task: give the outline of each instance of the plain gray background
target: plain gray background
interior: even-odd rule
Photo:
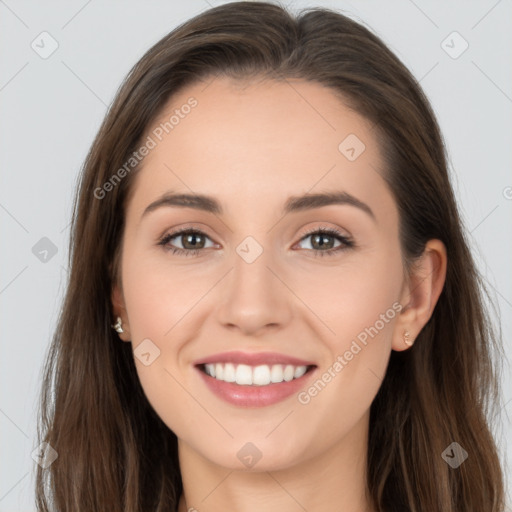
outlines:
[[[205,9],[225,2],[194,0],[185,5],[166,1],[153,2],[81,0],[50,2],[0,0],[1,101],[0,148],[1,167],[0,218],[2,237],[0,275],[0,309],[2,332],[2,355],[0,361],[0,512],[35,511],[33,486],[37,399],[40,390],[41,368],[57,318],[67,276],[67,250],[72,199],[79,170],[107,108],[126,73],[150,46],[180,23]],[[434,107],[445,138],[454,175],[454,185],[474,253],[499,307],[506,354],[511,354],[512,285],[512,172],[512,4],[511,0],[462,2],[396,0],[384,2],[365,0],[361,1],[288,2],[294,9],[319,5],[338,9],[368,26],[382,38],[417,77]],[[512,463],[512,430],[509,418],[512,407],[510,365],[504,361],[502,423],[496,426],[497,440],[507,469]],[[42,261],[33,248],[44,236],[53,242],[58,253]],[[39,53],[50,50],[54,39],[58,44],[57,50],[45,59]],[[39,36],[45,30],[51,36]]]

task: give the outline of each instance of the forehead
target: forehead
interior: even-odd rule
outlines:
[[[331,89],[319,84],[300,80],[243,82],[227,78],[216,78],[208,82],[195,83],[173,96],[146,133],[156,143],[144,160],[135,182],[134,205],[139,210],[158,195],[170,190],[188,193],[192,191],[215,196],[225,205],[241,200],[245,208],[262,208],[261,199],[281,201],[291,195],[330,190],[344,190],[368,202],[381,203],[384,208],[391,208],[391,197],[382,176],[383,166],[379,145],[368,121],[345,105]]]

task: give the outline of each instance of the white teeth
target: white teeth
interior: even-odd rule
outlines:
[[[284,380],[287,381],[287,382],[292,380],[294,376],[294,373],[295,369],[293,366],[289,365],[288,364],[285,368],[284,373]]]
[[[235,376],[236,383],[240,385],[252,385],[252,368],[247,365],[241,364],[237,366]],[[218,379],[221,380],[223,379]]]
[[[263,365],[254,367],[252,380],[254,385],[266,385],[271,382],[270,373],[270,369],[268,365]]]
[[[232,363],[229,363],[225,364],[224,369],[223,380],[227,382],[235,382],[236,380],[236,374],[235,367]]]
[[[213,377],[215,377],[215,364],[205,364],[205,369],[207,374]]]
[[[307,367],[305,366],[295,367],[294,378],[299,378],[306,373],[307,369]]]
[[[274,383],[279,383],[283,381],[284,380],[283,375],[283,369],[281,365],[273,365],[271,371],[271,382]]]
[[[307,366],[279,365],[259,365],[255,367],[243,364],[236,365],[232,363],[216,363],[214,364],[205,364],[204,369],[207,374],[219,380],[232,383],[235,382],[239,385],[247,385],[264,386],[273,383],[280,383],[284,381],[288,382],[301,377],[307,372]]]

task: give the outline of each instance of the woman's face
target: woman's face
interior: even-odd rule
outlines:
[[[269,470],[289,467],[333,450],[361,449],[366,441],[369,409],[384,376],[391,350],[405,348],[397,321],[407,298],[399,241],[397,206],[383,178],[383,162],[371,124],[342,104],[328,88],[306,81],[243,83],[219,77],[211,82],[190,86],[175,96],[146,135],[149,149],[127,207],[121,262],[122,291],[114,290],[114,304],[121,304],[126,331],[123,340],[132,342],[139,379],[154,410],[185,446],[199,457],[228,468]],[[210,202],[196,201],[184,206],[171,199],[173,194],[209,196]],[[338,196],[338,202],[319,199],[309,202],[298,197],[318,194]],[[182,229],[201,232],[170,236]],[[321,228],[339,233],[317,233]]]

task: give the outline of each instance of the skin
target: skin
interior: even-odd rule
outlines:
[[[405,273],[398,233],[399,220],[396,204],[382,176],[384,171],[380,151],[370,123],[343,104],[328,88],[302,80],[242,82],[218,77],[210,83],[191,85],[172,98],[149,132],[193,96],[199,103],[146,157],[127,208],[121,260],[121,286],[115,286],[111,295],[115,314],[121,316],[125,332],[119,336],[135,348],[147,337],[160,349],[160,356],[148,367],[135,358],[138,375],[147,398],[167,426],[177,435],[184,492],[178,510],[253,512],[291,510],[360,512],[373,510],[364,494],[370,406],[384,377],[391,350],[405,350],[404,331],[409,331],[412,342],[431,316],[445,280],[446,252],[441,241],[431,240],[413,273]],[[248,352],[273,351],[315,361],[318,377],[350,348],[352,341],[398,302],[403,307],[308,404],[300,404],[296,395],[266,408],[238,408],[212,395],[192,365],[198,358],[236,349]],[[370,206],[376,219],[353,205],[334,205],[282,215],[283,204],[291,195],[344,190]],[[167,191],[208,194],[218,199],[225,212],[221,215],[180,207],[161,207],[141,218],[146,207]],[[193,256],[176,255],[158,245],[159,238],[173,229],[192,226],[207,234],[199,243],[203,252]],[[322,226],[336,228],[357,244],[329,256],[315,256],[314,236],[304,237],[307,230]],[[349,161],[337,148],[348,134],[356,134],[367,148],[355,161]],[[248,235],[255,239],[264,252],[250,265],[235,250]],[[248,441],[257,446],[263,456],[251,469],[244,467],[236,454]],[[171,239],[174,247],[188,247],[184,236]],[[340,246],[336,238],[328,238],[329,248]]]

